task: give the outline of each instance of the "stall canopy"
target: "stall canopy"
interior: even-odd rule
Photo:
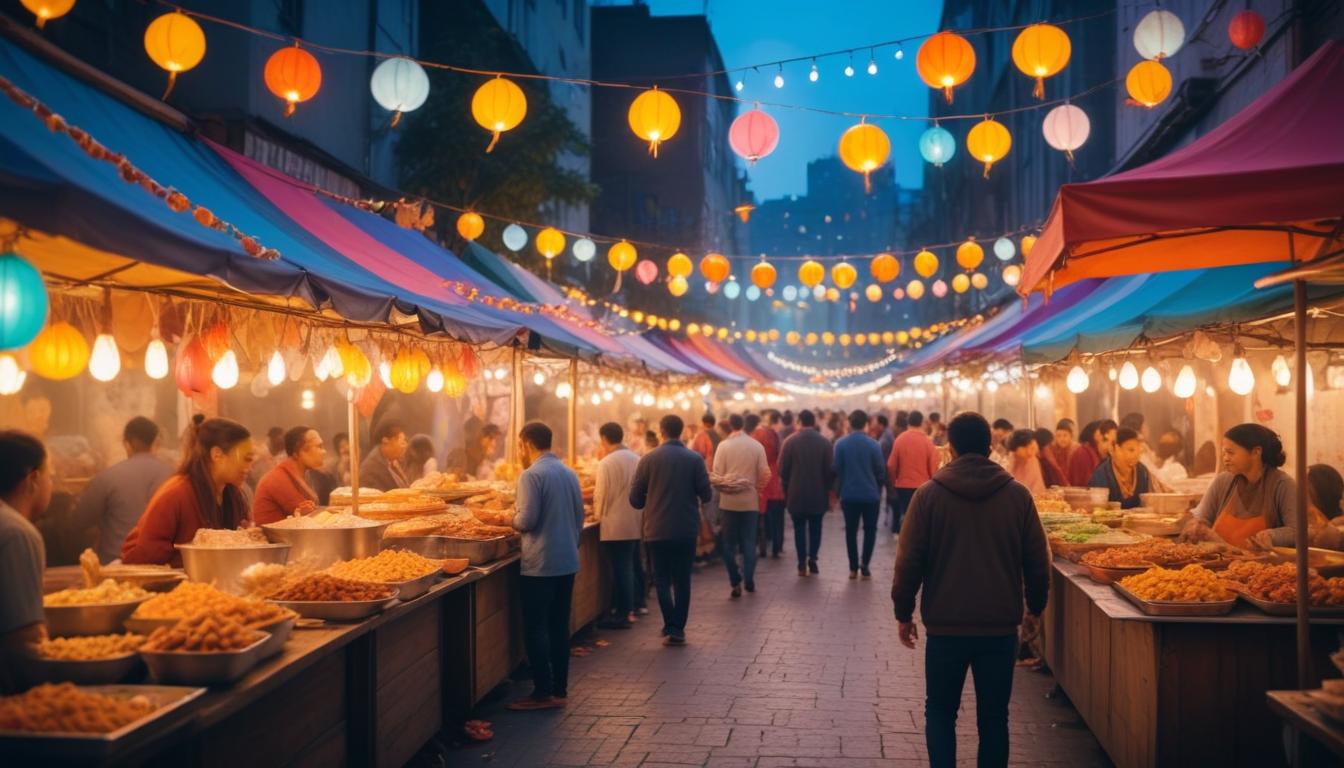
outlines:
[[[1049,291],[1084,278],[1215,267],[1258,262],[1309,261],[1339,249],[1339,225],[1344,212],[1344,103],[1339,86],[1344,82],[1344,42],[1327,43],[1287,77],[1232,118],[1190,144],[1162,158],[1129,171],[1095,181],[1062,185],[1041,235],[1027,260],[1018,292]]]

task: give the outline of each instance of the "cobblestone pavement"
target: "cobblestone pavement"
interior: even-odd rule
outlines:
[[[831,513],[825,522],[820,576],[798,577],[789,529],[783,557],[760,562],[756,593],[730,600],[727,576],[721,562],[696,567],[686,647],[662,647],[656,601],[650,594],[650,613],[631,631],[602,631],[582,639],[593,653],[572,660],[569,704],[565,710],[523,713],[506,712],[502,704],[530,691],[530,682],[517,681],[482,704],[475,716],[494,722],[495,740],[451,751],[450,766],[721,766],[725,768],[913,766],[927,764],[923,730],[923,646],[912,652],[899,645],[889,597],[896,542],[883,532],[874,556],[872,580],[848,581],[841,517]],[[1048,674],[1018,669],[1010,713],[1011,757],[1013,765],[1109,766],[1101,748],[1071,706],[1062,698],[1046,699],[1054,684]],[[975,764],[974,690],[969,675],[958,730],[960,763]],[[593,648],[593,639],[607,640],[610,646]]]

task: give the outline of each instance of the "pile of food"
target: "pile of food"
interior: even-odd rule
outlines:
[[[1283,563],[1272,565],[1256,562],[1233,562],[1223,574],[1224,579],[1233,587],[1259,600],[1277,603],[1294,603],[1297,599],[1297,571],[1294,563]],[[1318,607],[1344,607],[1344,577],[1323,578],[1315,571],[1309,568],[1308,575],[1309,603]]]
[[[353,489],[347,485],[332,490],[329,501],[332,506],[345,506],[350,505],[355,494]],[[378,501],[382,499],[383,491],[377,489],[361,487],[358,491],[358,496],[361,503]]]
[[[113,732],[151,713],[156,707],[144,697],[120,697],[86,692],[69,683],[38,685],[19,695],[0,698],[0,730],[39,732],[106,733]]]
[[[172,652],[217,653],[239,651],[255,643],[263,635],[255,630],[227,616],[219,616],[203,611],[178,621],[173,627],[160,627],[154,630],[139,650],[147,652]]]
[[[357,602],[390,599],[396,590],[379,584],[344,579],[325,573],[315,573],[287,585],[267,596],[272,600],[298,602]]]
[[[96,586],[83,588],[68,588],[42,596],[44,606],[53,607],[88,605],[129,602],[146,598],[150,593],[138,586],[109,579],[105,579]]]
[[[91,661],[121,656],[137,651],[146,640],[145,636],[132,633],[73,637],[45,638],[34,646],[38,655],[44,659],[75,661]]]
[[[446,509],[447,505],[442,499],[415,489],[394,489],[381,494],[376,501],[366,502],[363,493],[360,497],[359,516],[375,521],[402,520],[422,515],[439,513]],[[342,508],[333,510],[340,513],[350,513],[349,509]],[[337,502],[333,499],[333,506]]]
[[[1044,521],[1046,515],[1073,515],[1073,509],[1064,499],[1053,496],[1035,496],[1034,494],[1033,498],[1037,511]]]
[[[251,528],[235,530],[201,528],[194,534],[191,544],[198,547],[228,549],[270,545],[263,532],[260,528]]]
[[[452,511],[435,515],[427,515],[393,523],[384,532],[385,538],[437,535],[460,539],[479,540],[491,539],[514,534],[514,529],[510,526],[491,525],[483,522],[462,507],[454,507]]]
[[[1213,552],[1213,548],[1206,544],[1202,545],[1178,543],[1163,539],[1151,539],[1134,544],[1089,552],[1083,555],[1080,561],[1083,565],[1088,565],[1105,568],[1125,568],[1151,566],[1165,566],[1192,561],[1207,556]]]
[[[289,517],[271,524],[270,527],[285,529],[349,529],[381,526],[380,522],[355,515],[344,509],[324,510],[311,515],[297,515]]]
[[[1141,574],[1136,574],[1120,580],[1119,584],[1138,598],[1152,602],[1219,602],[1233,599],[1234,595],[1213,572],[1199,565],[1191,564],[1177,570],[1161,568],[1152,568]]]
[[[183,582],[167,593],[158,595],[141,604],[133,614],[132,619],[172,619],[179,620],[205,613],[231,620],[247,626],[265,626],[292,616],[289,611],[259,599],[240,597],[226,593],[210,585],[196,582]]]
[[[1091,522],[1091,516],[1071,511],[1038,511],[1043,527],[1049,532],[1068,526]]]
[[[1062,526],[1049,531],[1049,538],[1069,544],[1110,545],[1116,546],[1137,543],[1143,540],[1142,536],[1111,528],[1101,523],[1087,522],[1080,522]]]
[[[338,562],[330,566],[327,571],[330,575],[355,581],[385,583],[396,583],[414,580],[439,571],[443,567],[443,562],[426,558],[416,553],[403,550],[383,550],[374,556]]]

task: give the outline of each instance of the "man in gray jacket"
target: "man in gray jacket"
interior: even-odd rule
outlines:
[[[830,505],[830,491],[834,478],[832,444],[816,429],[816,416],[809,410],[802,410],[798,416],[800,429],[784,441],[780,454],[779,468],[786,499],[786,508],[793,521],[799,576],[819,573],[817,562],[824,516]]]
[[[669,414],[660,421],[662,444],[639,460],[628,498],[632,507],[643,511],[643,537],[653,569],[655,584],[664,623],[662,631],[667,645],[685,644],[685,628],[689,611],[691,570],[699,527],[699,504],[710,502],[711,490],[704,459],[681,442],[684,423],[678,416]]]

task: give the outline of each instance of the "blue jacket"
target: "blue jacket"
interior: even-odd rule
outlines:
[[[581,490],[576,474],[551,453],[546,451],[517,480],[516,509],[513,527],[522,533],[521,572],[524,576],[561,576],[577,573],[579,569],[579,543],[584,514]]]
[[[865,433],[853,432],[839,440],[834,447],[834,469],[837,479],[839,497],[841,501],[862,502],[880,502],[882,488],[886,483],[886,470],[879,444]]]

